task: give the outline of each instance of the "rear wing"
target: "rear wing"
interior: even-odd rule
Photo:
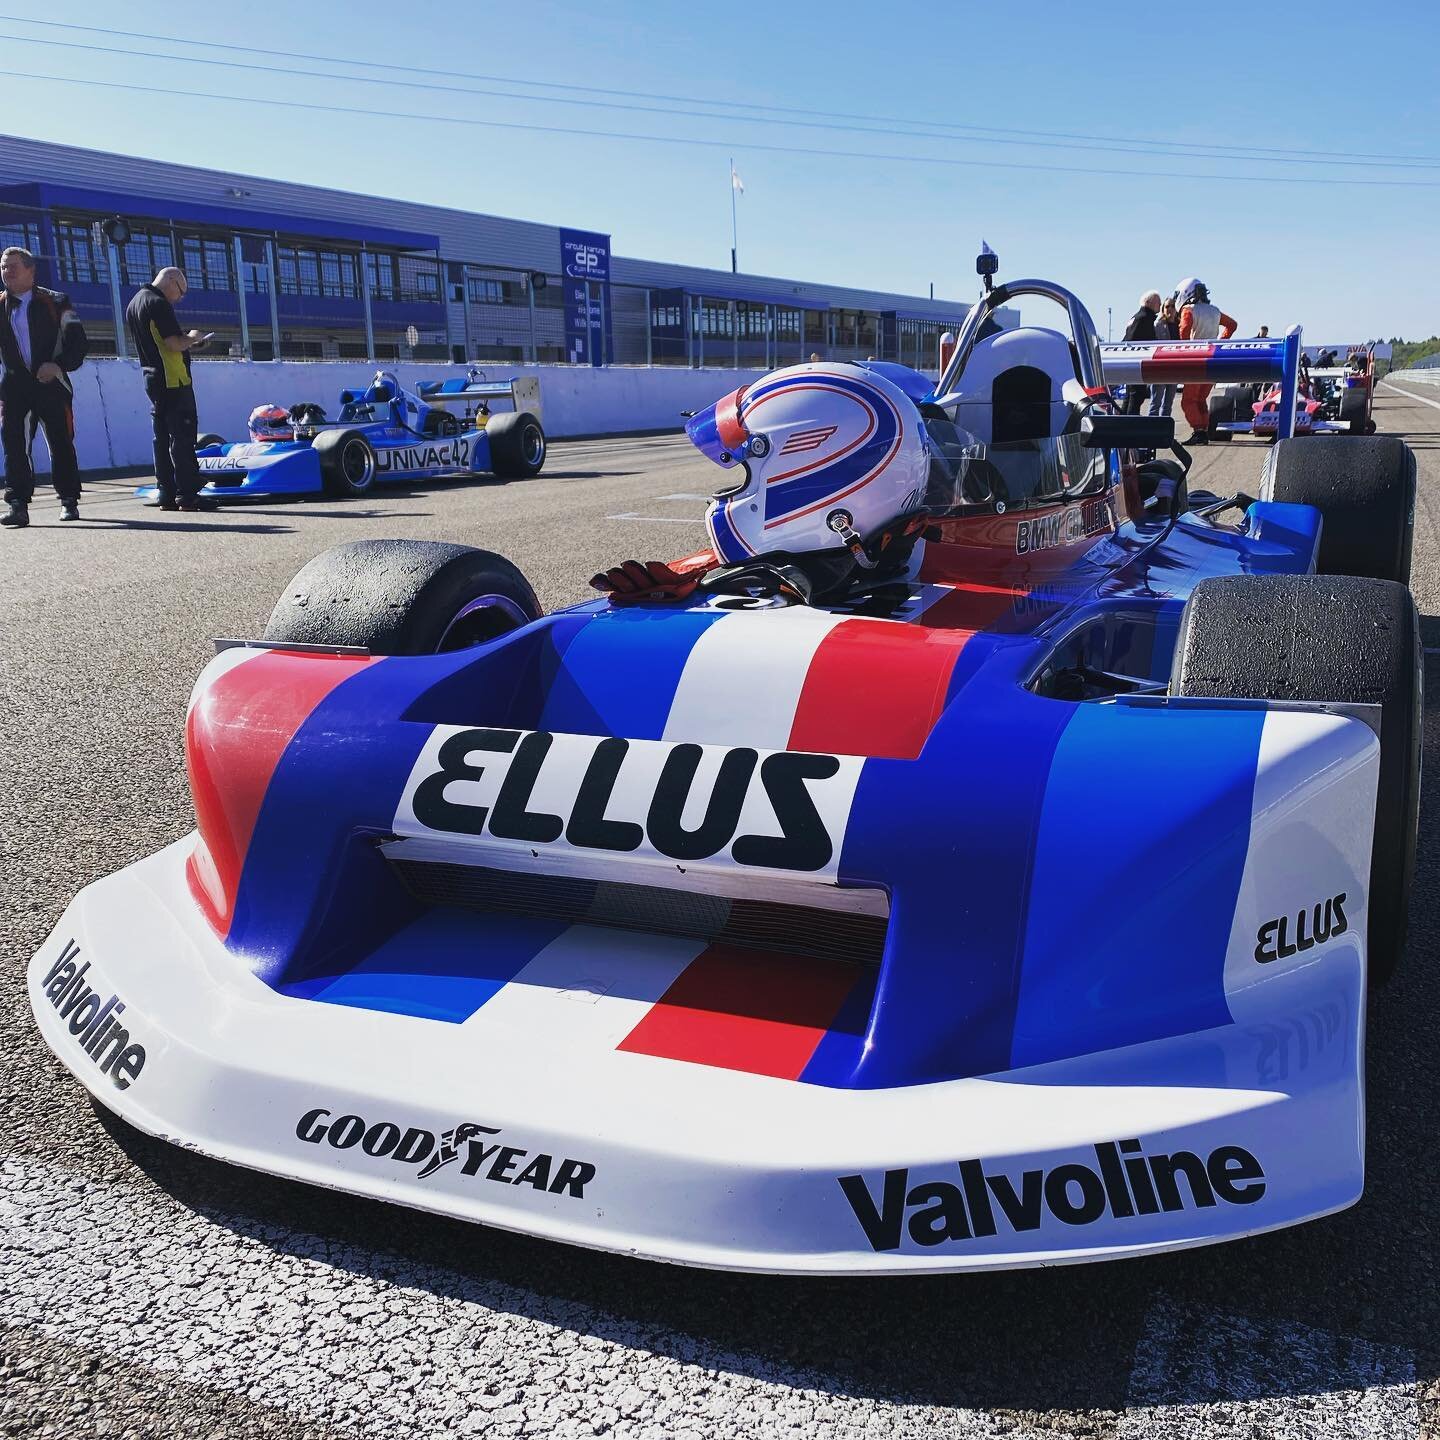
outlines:
[[[1100,345],[1103,374],[1106,385],[1133,385],[1216,384],[1253,381],[1279,383],[1283,389],[1278,410],[1278,439],[1293,436],[1300,373],[1301,329],[1296,325],[1283,337],[1268,339],[1117,343]]]
[[[539,379],[534,376],[517,376],[508,380],[492,381],[484,378],[476,371],[467,377],[419,383],[415,390],[416,396],[429,406],[442,408],[461,407],[466,418],[471,417],[483,404],[488,410],[496,400],[508,401],[514,410],[528,412],[542,420]]]

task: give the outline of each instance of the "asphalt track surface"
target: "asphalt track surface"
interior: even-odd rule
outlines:
[[[192,826],[180,744],[185,698],[217,635],[257,635],[292,572],[323,547],[363,536],[437,537],[484,545],[512,556],[550,607],[580,598],[592,570],[624,558],[681,555],[701,543],[699,495],[715,472],[677,437],[558,444],[538,481],[452,483],[350,503],[270,505],[195,517],[139,508],[120,481],[87,486],[80,525],[60,525],[52,496],[38,502],[30,530],[0,535],[0,715],[0,984],[0,1435],[64,1437],[610,1436],[718,1440],[734,1437],[1147,1436],[1339,1437],[1440,1435],[1440,1309],[1435,1119],[1439,1094],[1440,783],[1425,795],[1409,957],[1398,979],[1371,1002],[1368,1190],[1359,1206],[1322,1222],[1222,1247],[1100,1266],[922,1279],[804,1281],[712,1274],[583,1252],[239,1171],[142,1137],[99,1113],[37,1038],[24,992],[23,966],[77,888],[183,835]],[[1421,464],[1414,583],[1429,646],[1440,646],[1440,404],[1384,391],[1380,428],[1407,436]],[[1263,452],[1245,441],[1200,452],[1192,486],[1254,490]],[[1430,661],[1426,773],[1440,774],[1440,670]]]

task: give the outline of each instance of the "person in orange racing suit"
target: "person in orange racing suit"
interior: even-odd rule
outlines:
[[[1181,296],[1180,336],[1181,340],[1209,340],[1230,338],[1237,330],[1237,322],[1210,302],[1207,287],[1197,280],[1190,289],[1189,297]],[[1193,432],[1183,443],[1188,446],[1208,443],[1209,417],[1207,401],[1213,385],[1186,383],[1183,388],[1181,409]]]

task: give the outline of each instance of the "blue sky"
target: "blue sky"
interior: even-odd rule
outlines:
[[[1198,273],[1246,334],[1302,322],[1312,340],[1440,333],[1440,289],[1435,273],[1440,221],[1440,5],[1434,0],[1276,6],[1029,0],[941,5],[817,3],[699,7],[620,0],[591,3],[335,3],[172,6],[138,0],[124,6],[57,0],[44,19],[245,46],[245,54],[85,33],[0,17],[1,66],[28,78],[0,78],[0,131],[610,232],[617,253],[728,267],[730,236],[729,154],[747,187],[740,203],[740,268],[770,274],[963,299],[974,294],[973,256],[983,235],[1001,255],[1002,275],[1048,275],[1076,289],[1104,329],[1111,306],[1117,335],[1142,290]],[[323,77],[303,56],[326,55],[443,71],[437,76],[353,68],[381,84]],[[1197,157],[1198,148],[1254,147],[1358,156],[1340,164]],[[119,56],[118,48],[311,69],[313,77],[271,76],[222,65]],[[197,91],[205,98],[148,95],[33,79],[35,73]],[[553,134],[376,115],[376,109],[565,128],[581,133]],[[234,103],[229,95],[313,101],[363,112],[341,114]],[[558,89],[528,99],[493,78],[635,92],[613,96]],[[928,158],[873,159],[790,153],[765,146]],[[403,82],[513,92],[502,97],[408,88]],[[919,136],[914,130],[936,124],[1002,132]],[[98,52],[22,43],[25,37],[108,48]],[[600,130],[668,137],[673,143],[599,137]],[[831,112],[833,117],[781,115],[760,106]]]

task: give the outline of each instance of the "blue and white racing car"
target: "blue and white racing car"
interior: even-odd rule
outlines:
[[[226,443],[217,436],[203,436],[196,455],[205,484],[202,495],[218,500],[326,494],[338,497],[362,497],[376,484],[488,472],[504,478],[528,478],[541,472],[548,447],[540,418],[538,381],[529,377],[493,383],[473,368],[466,378],[420,383],[413,393],[404,389],[393,373],[380,371],[365,390],[342,390],[338,418],[330,423],[319,406],[304,402],[276,415],[284,423],[267,433],[253,432],[249,441]],[[157,487],[153,483],[136,488],[137,498],[156,499]],[[512,410],[490,413],[496,401],[509,401]]]
[[[1190,493],[1184,458],[1137,460],[1173,440],[1173,422],[1112,413],[1093,322],[1078,298],[1046,281],[999,285],[969,314],[939,386],[897,365],[806,364],[769,374],[690,419],[712,481],[711,554],[608,571],[609,597],[543,616],[526,578],[497,554],[430,541],[362,541],[316,557],[285,590],[261,640],[225,643],[195,685],[185,740],[198,832],[84,889],[31,960],[27,991],[44,1040],[98,1101],[141,1129],[225,1160],[324,1186],[624,1254],[755,1271],[905,1273],[1071,1262],[1175,1249],[1282,1227],[1350,1206],[1363,1191],[1365,996],[1402,953],[1419,799],[1421,650],[1409,574],[1415,459],[1397,437],[1280,440],[1251,497]],[[1295,387],[1293,341],[1114,353],[1116,379],[1162,383],[1251,378]],[[1021,296],[1058,302],[1069,325],[984,332],[992,310]],[[874,495],[895,500],[878,529],[863,519]]]

